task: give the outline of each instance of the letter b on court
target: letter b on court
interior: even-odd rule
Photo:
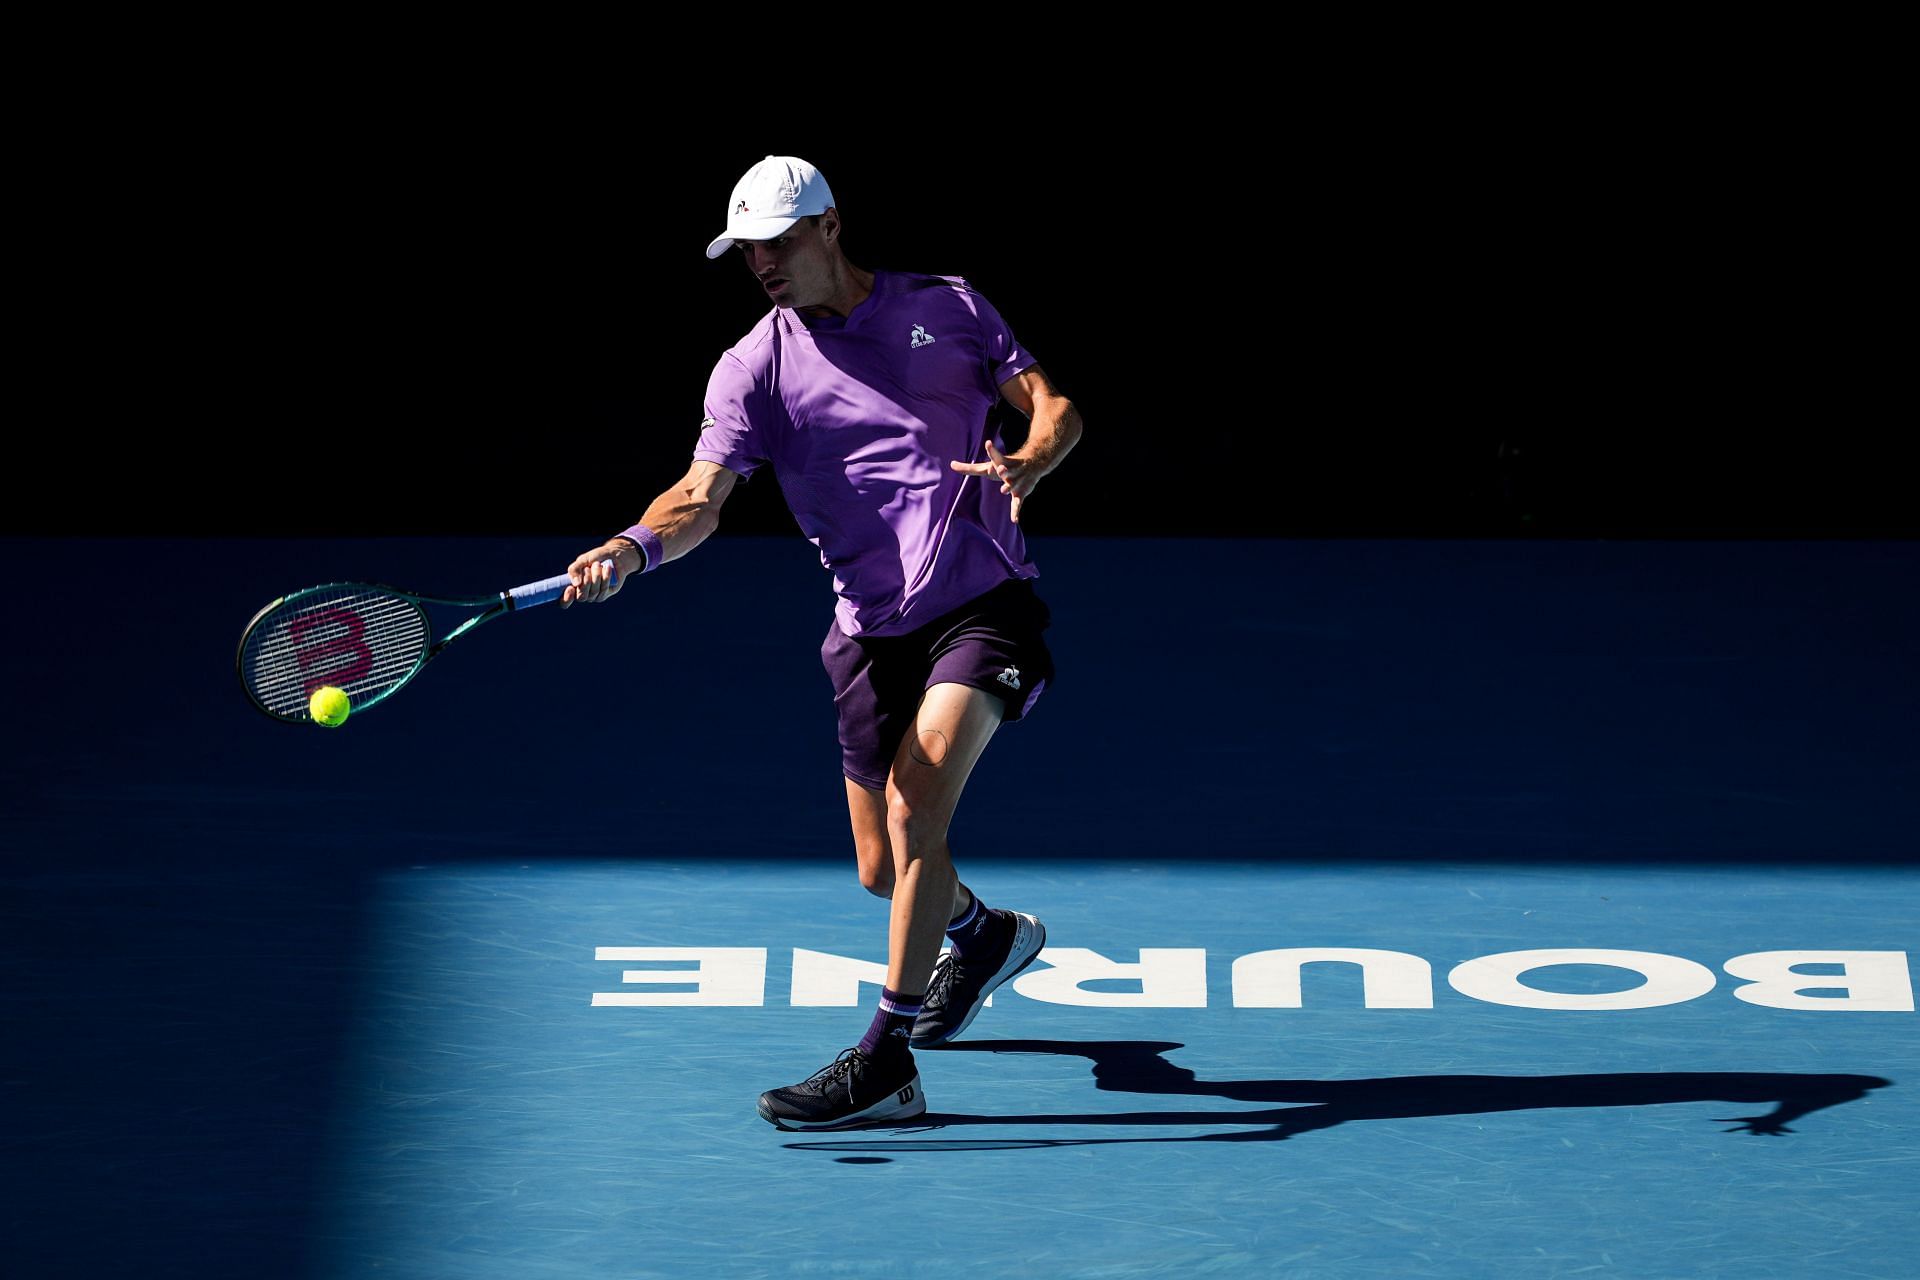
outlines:
[[[1733,994],[1747,1003],[1779,1009],[1913,1012],[1915,1007],[1907,954],[1902,951],[1830,951],[1796,950],[1752,953],[1729,959],[1723,967],[1732,976],[1749,980],[1747,985],[1735,988]],[[1796,965],[1834,965],[1840,972],[1813,974],[1795,972]],[[1811,995],[1807,992],[1823,990],[1831,994]]]

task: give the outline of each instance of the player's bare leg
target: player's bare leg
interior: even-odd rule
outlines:
[[[1017,934],[1027,960],[1039,949],[1025,918],[987,912],[957,883],[946,834],[970,773],[1003,717],[1003,703],[993,695],[958,684],[939,684],[925,692],[912,727],[899,748],[883,794],[849,782],[847,792],[862,885],[891,901],[888,971],[880,1009],[861,1044],[803,1083],[761,1095],[760,1115],[782,1128],[824,1128],[910,1118],[925,1111],[910,1047],[942,938],[955,916],[969,908],[980,924],[997,925],[991,936],[997,952],[988,969],[1008,976],[1018,968],[1003,960]],[[990,986],[973,992],[975,1010]]]
[[[886,790],[870,788],[847,777],[845,784],[860,882],[867,891],[882,899],[892,899],[895,880],[895,865],[887,827],[888,804]],[[965,886],[956,882],[952,915],[966,908],[970,893]]]
[[[960,1035],[977,1015],[992,991],[1030,965],[1045,944],[1045,929],[1035,917],[1020,912],[989,909],[954,876],[946,835],[962,789],[1003,714],[998,698],[959,684],[942,684],[926,692],[913,729],[897,753],[886,794],[885,829],[880,830],[879,795],[850,785],[849,799],[863,884],[872,892],[893,899],[887,990],[896,998],[920,994],[922,1007],[910,1033],[916,1048],[943,1044]],[[901,888],[911,876],[918,878],[911,901],[903,904]],[[952,952],[935,963],[942,933],[952,942]],[[942,879],[952,886],[940,911]]]
[[[886,790],[888,842],[894,864],[887,987],[897,992],[924,994],[945,931],[957,908],[963,907],[946,835],[969,775],[1003,718],[1003,703],[992,694],[958,684],[938,684],[925,691],[914,725],[900,744]]]

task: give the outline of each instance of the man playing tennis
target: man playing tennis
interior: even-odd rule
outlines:
[[[1034,916],[989,907],[957,879],[945,837],[968,777],[998,725],[1028,713],[1054,672],[1042,634],[1049,621],[1018,524],[1024,502],[1080,439],[1082,423],[987,300],[959,278],[859,269],[842,253],[840,215],[820,172],[796,157],[769,157],[749,170],[733,190],[725,232],[707,247],[709,259],[736,248],[774,306],[714,367],[691,470],[650,505],[640,523],[573,560],[562,605],[608,600],[628,579],[689,553],[712,533],[733,485],[769,464],[798,523],[834,575],[837,609],[821,653],[835,690],[846,790],[861,884],[891,904],[887,974],[878,1009],[862,1042],[801,1083],[762,1094],[758,1113],[781,1129],[813,1129],[910,1118],[926,1110],[911,1048],[943,1044],[963,1032],[993,991],[1038,956],[1046,931]],[[1031,419],[1026,443],[1007,454],[987,424],[998,396]]]

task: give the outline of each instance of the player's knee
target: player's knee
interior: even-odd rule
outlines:
[[[893,849],[909,861],[926,857],[945,857],[945,821],[938,815],[917,806],[904,795],[896,791],[889,797],[888,818],[888,832]]]
[[[897,790],[891,790],[888,797],[887,822],[889,841],[894,849],[899,850],[909,847],[922,826],[917,808],[904,794]]]
[[[890,900],[894,889],[895,873],[890,861],[885,859],[861,859],[859,866],[859,880],[864,889],[878,898]]]

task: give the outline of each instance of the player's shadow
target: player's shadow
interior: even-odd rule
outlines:
[[[1738,1105],[1773,1104],[1766,1114],[1725,1118],[1732,1131],[1765,1136],[1791,1133],[1788,1123],[1816,1110],[1852,1101],[1892,1082],[1876,1076],[1841,1074],[1722,1072],[1617,1073],[1538,1076],[1441,1075],[1349,1080],[1201,1080],[1163,1055],[1184,1046],[1174,1042],[1115,1041],[996,1040],[952,1044],[939,1052],[1037,1053],[1087,1058],[1099,1090],[1281,1104],[1250,1111],[1193,1110],[988,1116],[930,1112],[914,1121],[913,1130],[975,1126],[1233,1126],[1232,1130],[1174,1137],[1101,1137],[1062,1139],[895,1139],[868,1145],[877,1150],[1052,1146],[1131,1142],[1204,1141],[1276,1141],[1354,1121],[1476,1114],[1537,1109],[1629,1106],[1716,1101]],[[789,1143],[798,1148],[856,1150],[862,1143]]]

